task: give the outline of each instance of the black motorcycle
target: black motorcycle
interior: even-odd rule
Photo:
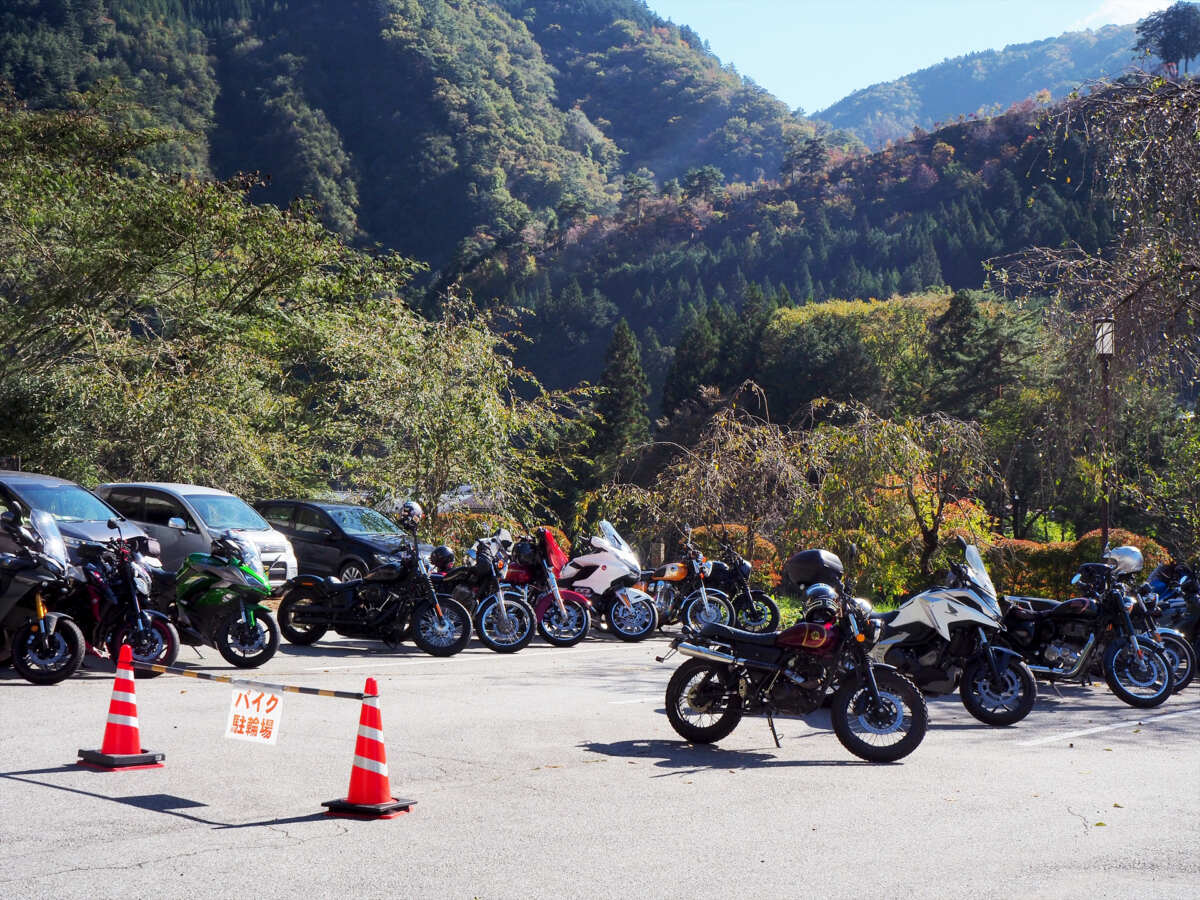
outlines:
[[[1194,651],[1200,655],[1200,580],[1194,567],[1181,563],[1167,563],[1157,567],[1139,590],[1157,624],[1177,631],[1192,643]]]
[[[1115,568],[1107,563],[1084,563],[1071,581],[1084,595],[1059,603],[1045,599],[1034,604],[1023,598],[1008,598],[1011,604],[1004,617],[1005,631],[997,640],[1022,654],[1034,675],[1052,681],[1088,680],[1093,662],[1099,660],[1109,689],[1122,701],[1137,708],[1150,708],[1160,705],[1172,694],[1174,686],[1172,667],[1158,645],[1134,624],[1132,616],[1137,600],[1120,582]]]
[[[870,617],[870,603],[850,597],[840,583],[841,563],[816,574],[811,583],[829,583],[836,598],[836,613],[827,616],[822,608],[780,633],[755,634],[712,622],[695,631],[688,628],[671,643],[672,650],[691,657],[672,675],[665,694],[668,719],[678,735],[694,743],[711,743],[730,735],[745,713],[766,715],[776,746],[780,746],[772,716],[782,713],[804,715],[817,710],[832,692],[831,719],[836,736],[851,753],[871,762],[891,762],[905,757],[919,745],[927,730],[928,714],[924,698],[913,683],[891,666],[874,662],[868,657],[879,627]],[[836,556],[824,552],[815,562]]]
[[[20,550],[19,554],[0,554],[0,663],[10,661],[18,674],[33,684],[55,684],[69,677],[80,668],[87,642],[78,626],[66,613],[50,611],[47,606],[74,587],[63,538],[52,516],[43,510],[31,510],[29,527],[24,526],[12,511],[0,512],[0,525]]]
[[[410,635],[420,649],[434,656],[452,656],[467,647],[472,631],[471,615],[462,604],[448,597],[439,598],[431,580],[428,563],[419,555],[416,528],[423,515],[419,505],[409,500],[402,508],[398,521],[410,534],[411,546],[396,553],[393,561],[375,568],[362,578],[344,582],[302,574],[288,582],[278,613],[278,624],[283,635],[293,644],[308,645],[318,640],[330,629],[345,637],[378,639],[396,648]]]
[[[479,539],[468,555],[468,564],[432,573],[431,578],[439,598],[458,601],[471,612],[477,636],[488,648],[501,653],[518,652],[530,643],[537,627],[535,612],[518,590],[511,588],[502,588],[500,581],[508,567],[507,553],[513,545],[511,535],[502,529],[490,537]]]
[[[722,552],[722,559],[712,561],[711,572],[707,580],[709,588],[724,593],[732,605],[735,614],[737,627],[743,630],[760,633],[778,631],[781,619],[780,610],[775,600],[763,590],[752,588],[749,581],[753,568],[751,562],[738,553],[733,543],[723,538],[717,538]]]

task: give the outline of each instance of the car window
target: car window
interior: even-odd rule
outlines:
[[[136,521],[145,521],[144,514],[143,493],[135,489],[117,488],[108,492],[105,498],[106,502],[127,518]]]
[[[232,495],[212,494],[184,494],[187,500],[210,529],[219,530],[226,529],[264,531],[270,527],[264,519],[241,499]]]
[[[49,512],[57,521],[105,521],[114,516],[115,511],[92,494],[76,484],[38,483],[25,481],[9,485],[27,506]]]
[[[364,507],[343,507],[329,510],[329,514],[346,533],[354,535],[401,534],[401,530],[383,515],[372,509]]]
[[[261,507],[259,511],[264,518],[273,526],[286,528],[290,526],[292,508],[292,504],[269,504]]]
[[[295,530],[301,534],[316,534],[323,530],[332,530],[333,525],[329,517],[319,510],[308,507],[297,507],[295,517]]]
[[[168,495],[154,491],[145,491],[144,523],[166,527],[171,518],[182,518],[189,527],[194,527],[194,524],[181,503]]]

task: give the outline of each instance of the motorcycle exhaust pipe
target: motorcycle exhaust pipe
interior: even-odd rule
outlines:
[[[729,654],[709,648],[684,642],[678,645],[677,650],[680,654],[726,665],[737,665],[768,670],[773,670],[778,667],[770,664],[739,658]]]
[[[1035,674],[1054,676],[1057,679],[1069,680],[1078,677],[1091,660],[1091,652],[1096,642],[1094,634],[1091,634],[1080,652],[1076,665],[1071,670],[1066,670],[1044,666],[1028,664],[1029,669]]]

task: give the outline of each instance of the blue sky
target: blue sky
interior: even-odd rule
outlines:
[[[928,0],[646,0],[657,14],[693,28],[719,57],[790,105],[814,113],[861,87],[893,79],[953,56],[1056,36],[1066,31],[1134,22],[1150,12],[1171,5],[1169,0]]]

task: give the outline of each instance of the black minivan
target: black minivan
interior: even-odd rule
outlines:
[[[384,515],[368,507],[340,503],[286,499],[257,502],[254,507],[273,527],[287,536],[293,546],[300,573],[337,577],[344,581],[360,578],[378,565],[398,562],[396,555],[409,546],[407,534]]]

